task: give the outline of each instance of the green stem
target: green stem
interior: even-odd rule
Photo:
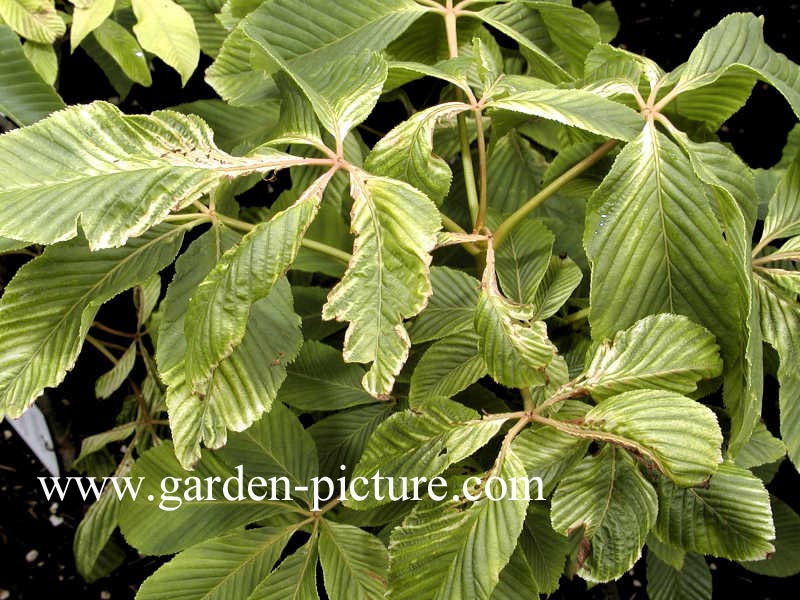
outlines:
[[[320,242],[315,241],[304,237],[301,241],[301,245],[306,248],[329,256],[338,260],[347,265],[351,261],[352,255],[339,249]]]
[[[487,159],[486,146],[482,118],[482,110],[475,108],[474,115],[476,126],[476,131],[478,155],[480,184],[478,213],[475,222],[474,230],[479,231],[484,227],[487,209]]]
[[[104,343],[90,335],[86,335],[85,339],[103,355],[114,365],[118,364],[118,359],[107,349]]]
[[[480,203],[475,180],[475,176],[465,115],[459,112],[457,119],[461,149],[461,161],[469,210],[472,222],[477,224],[480,212]],[[450,58],[456,58],[458,54],[457,26],[456,22],[457,16],[453,8],[453,0],[447,0],[443,15]]]
[[[475,177],[470,145],[466,123],[466,119],[464,113],[458,113],[457,118],[461,148],[461,161],[469,210],[472,221],[477,224],[480,213],[480,202],[475,181]]]
[[[565,316],[562,320],[563,323],[568,324],[580,321],[587,318],[590,313],[590,308],[587,307],[569,315]]]
[[[531,198],[504,221],[500,225],[494,233],[494,244],[498,247],[508,232],[532,211],[566,184],[584,172],[596,163],[617,144],[617,140],[609,140],[553,181]]]
[[[531,394],[529,388],[519,388],[519,390],[523,400],[523,407],[525,412],[528,413],[532,412],[535,408]]]
[[[352,255],[332,246],[306,238],[301,239],[302,246],[314,251],[327,255],[340,261],[347,265],[351,261]],[[234,229],[245,232],[250,232],[257,226],[253,224],[221,214],[215,214],[218,220]]]

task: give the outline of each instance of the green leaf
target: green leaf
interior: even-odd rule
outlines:
[[[706,329],[679,315],[659,314],[643,318],[627,329],[616,334],[613,339],[598,346],[587,368],[581,385],[587,388],[595,398],[602,399],[625,391],[646,388],[657,388],[687,394],[696,389],[699,380],[717,377],[723,369],[715,339]]]
[[[426,399],[437,396],[450,398],[487,374],[487,366],[478,349],[479,339],[475,331],[466,331],[443,338],[435,343],[425,352],[413,371],[409,393],[409,401],[412,406],[425,402]]]
[[[363,453],[368,441],[377,427],[394,412],[394,405],[386,403],[378,403],[335,413],[314,423],[307,431],[313,437],[318,450],[321,473],[331,477],[349,476]],[[343,464],[345,469],[340,469]]]
[[[697,402],[675,393],[657,390],[639,390],[626,392],[604,400],[585,415],[581,427],[598,433],[600,439],[621,445],[631,450],[645,462],[650,462],[679,485],[697,485],[708,479],[722,461],[721,451],[722,435],[715,415],[710,409]]]
[[[72,22],[70,32],[70,48],[73,53],[77,47],[86,36],[93,31],[110,16],[114,9],[114,0],[70,0],[70,2],[75,7],[72,14]]]
[[[159,275],[154,274],[134,290],[134,301],[137,317],[137,323],[140,329],[146,326],[161,296],[161,279]]]
[[[391,391],[396,377],[407,358],[410,341],[401,321],[419,314],[431,293],[429,277],[430,253],[436,242],[436,235],[441,227],[439,214],[432,202],[420,192],[403,182],[380,177],[351,175],[351,188],[354,199],[351,221],[356,237],[353,257],[343,278],[333,289],[323,310],[323,318],[349,321],[343,353],[346,362],[374,363],[361,382],[366,390],[376,397],[388,395]]]
[[[277,568],[268,575],[256,588],[247,600],[318,600],[316,575],[318,556],[318,546],[316,537],[312,537],[307,543],[291,555],[284,559]]]
[[[538,320],[544,320],[554,315],[569,298],[580,283],[583,277],[582,271],[571,259],[551,256],[548,266],[532,300],[532,304],[536,307],[533,317]]]
[[[515,130],[511,130],[496,142],[490,145],[487,160],[487,197],[491,199],[491,206],[500,213],[511,213],[516,210],[541,189],[543,176],[548,164],[544,156],[535,149],[530,142]]]
[[[140,283],[172,262],[180,247],[185,229],[159,227],[129,241],[127,246],[91,253],[83,241],[77,240],[48,248],[43,255],[23,266],[6,288],[0,304],[0,407],[11,417],[18,417],[46,388],[58,385],[75,363],[84,338],[101,305],[121,292]]]
[[[222,98],[233,104],[256,104],[275,94],[275,84],[272,77],[278,69],[262,48],[254,45],[252,39],[262,41],[279,50],[281,57],[290,71],[302,78],[309,72],[317,72],[341,61],[343,57],[356,55],[364,51],[380,51],[401,34],[412,23],[425,13],[425,8],[410,0],[399,0],[389,3],[378,0],[365,0],[348,7],[348,11],[331,11],[328,0],[272,0],[262,4],[242,21],[226,40],[215,63],[209,68],[207,80]]]
[[[771,542],[775,535],[768,495],[761,481],[746,470],[729,463],[722,463],[706,487],[690,488],[679,487],[663,477],[658,480],[659,512],[654,532],[661,540],[687,550],[737,560],[759,560],[773,552],[774,548]]]
[[[503,499],[491,501],[484,491],[476,501],[469,503],[462,499],[438,503],[428,499],[420,502],[402,524],[392,531],[390,544],[389,597],[398,600],[446,598],[453,600],[485,600],[489,598],[498,582],[501,572],[511,558],[524,522],[528,500],[500,494],[498,480],[491,480],[485,485],[492,486],[492,497]],[[494,468],[492,473],[506,482],[516,481],[525,475],[522,463],[510,449]]]
[[[183,385],[176,380],[167,399],[173,433],[182,463],[188,468],[199,451],[201,440],[210,448],[218,448],[226,443],[227,430],[243,431],[272,408],[279,389],[286,376],[286,363],[295,359],[302,343],[299,318],[293,311],[290,286],[284,277],[277,281],[269,295],[253,305],[240,343],[211,369],[199,388],[196,382],[193,387],[188,380]],[[181,434],[175,430],[179,425]]]
[[[97,398],[102,399],[110,397],[114,392],[120,388],[130,374],[136,361],[137,351],[137,346],[133,342],[109,371],[100,376],[95,383],[95,394]]]
[[[552,360],[556,350],[547,337],[547,330],[543,321],[531,321],[533,314],[532,307],[516,304],[502,296],[498,288],[492,264],[491,245],[480,294],[475,312],[474,325],[479,337],[478,346],[486,364],[490,375],[498,382],[509,387],[523,387],[539,385],[545,382],[545,369]]]
[[[278,399],[303,411],[328,411],[339,410],[355,406],[374,403],[375,399],[364,390],[360,383],[364,373],[364,369],[357,365],[343,363],[341,352],[323,343],[308,340],[302,347],[296,361],[287,367],[287,377],[279,392]]]
[[[21,36],[35,42],[46,44],[51,44],[65,34],[66,26],[63,20],[56,10],[53,0],[0,0],[0,18]]]
[[[765,44],[763,37],[763,19],[749,13],[734,13],[722,19],[718,25],[706,32],[692,53],[687,63],[676,71],[677,82],[672,94],[684,93],[713,83],[730,71],[752,73],[775,87],[786,99],[792,107],[796,115],[800,116],[800,68],[783,55],[773,50]]]
[[[228,494],[235,499],[237,493],[236,472],[213,453],[206,452],[190,474],[178,463],[171,442],[165,442],[161,446],[148,450],[137,460],[130,474],[134,486],[141,482],[136,501],[126,494],[120,508],[120,526],[127,542],[143,553],[159,555],[171,554],[272,515],[287,514],[298,508],[296,504],[283,500],[283,490],[279,488],[275,496],[278,500],[259,501],[245,493],[249,478],[249,471],[243,478],[245,490],[244,500],[227,500],[223,494],[223,483],[229,478],[234,478],[228,486]],[[215,501],[208,500],[207,480],[211,477],[219,478],[212,482],[211,495]],[[253,490],[258,494],[271,493],[256,486]],[[151,502],[146,499],[151,495],[155,499]],[[297,514],[297,522],[303,518]]]
[[[92,36],[97,43],[114,61],[130,80],[143,86],[148,87],[152,84],[152,80],[149,67],[144,52],[134,36],[121,25],[111,19],[107,19],[94,29]]]
[[[232,157],[214,147],[211,129],[198,118],[160,110],[150,115],[124,115],[113,105],[101,101],[88,105],[71,107],[31,126],[0,135],[0,162],[7,165],[0,189],[0,234],[46,245],[76,236],[78,219],[92,249],[120,246],[130,237],[140,235],[174,210],[181,209],[214,188],[221,180],[234,174],[240,176],[256,172],[265,173],[303,161],[279,152],[265,149],[252,157]]]
[[[549,36],[541,15],[523,2],[509,2],[498,4],[476,12],[476,16],[484,22],[514,40],[520,45],[520,49],[528,62],[539,77],[555,83],[570,81],[575,78],[551,56],[544,49],[551,51],[555,49],[553,42]],[[559,7],[554,2],[549,5]],[[546,3],[537,3],[541,5]]]
[[[578,467],[563,479],[553,495],[551,517],[554,530],[566,535],[582,526],[583,534],[578,574],[588,581],[608,581],[618,578],[631,568],[640,556],[648,532],[654,525],[658,511],[656,493],[626,452],[607,445],[598,454],[585,458]]]
[[[800,465],[800,405],[796,400],[800,391],[800,376],[792,366],[797,364],[800,341],[800,313],[795,296],[786,293],[773,283],[762,277],[756,277],[756,288],[761,308],[761,326],[765,341],[778,351],[780,362],[778,371],[780,416],[781,420],[781,437],[786,445],[789,458],[795,466]]]
[[[114,492],[113,486],[107,485],[98,499],[87,511],[76,530],[73,545],[76,566],[80,574],[89,582],[93,581],[98,578],[98,566],[102,571],[101,555],[106,552],[106,548],[115,544],[111,538],[117,527],[120,501]],[[114,475],[121,477],[128,474],[129,468],[125,467],[116,471]]]
[[[192,17],[185,9],[171,0],[131,0],[132,7],[137,20],[133,30],[139,42],[145,50],[156,55],[180,74],[182,83],[185,86],[198,64],[200,49],[200,44]]]
[[[408,327],[410,337],[414,344],[441,339],[446,336],[473,330],[473,322],[475,306],[477,302],[480,282],[462,271],[434,265],[430,270],[431,284],[433,292],[426,307]]]
[[[329,289],[315,286],[303,286],[293,285],[292,290],[294,298],[295,310],[302,319],[303,336],[305,340],[321,340],[343,328],[343,324],[336,322],[323,321],[321,315],[323,306],[327,300]]]
[[[525,590],[527,594],[539,595],[538,588],[536,584],[531,567],[520,543],[518,543],[509,561],[503,569],[500,574],[497,585],[494,589],[491,596],[491,600],[513,600],[519,597],[519,590]]]
[[[217,99],[209,99],[191,102],[171,107],[172,110],[186,114],[195,114],[199,116],[211,126],[214,131],[215,142],[225,151],[240,154],[248,152],[266,141],[277,125],[279,113],[279,106],[277,102],[268,103],[255,107],[235,107]]]
[[[731,432],[728,454],[733,457],[747,440],[760,417],[763,375],[762,342],[758,318],[759,309],[754,288],[751,249],[752,234],[757,210],[752,171],[731,151],[719,144],[713,143],[696,144],[684,134],[671,129],[671,133],[688,155],[697,176],[710,187],[717,204],[722,225],[736,261],[735,275],[739,291],[731,296],[738,301],[740,321],[733,337],[717,333],[723,346],[726,371],[723,384],[723,399],[731,417]]]
[[[0,111],[20,126],[29,125],[55,111],[64,108],[64,103],[50,84],[46,83],[28,59],[16,34],[7,26],[0,24],[0,64],[4,64],[0,74]]]
[[[565,570],[566,558],[571,545],[568,539],[554,531],[550,525],[549,506],[533,503],[529,507],[524,526],[516,548],[509,562],[501,573],[499,581],[491,597],[492,600],[517,600],[522,589],[531,594],[550,594],[558,589],[560,577]]]
[[[511,230],[500,246],[496,250],[496,272],[504,294],[508,299],[520,304],[528,304],[532,303],[550,262],[554,238],[553,234],[540,222],[528,219],[521,222]]]
[[[255,42],[274,65],[282,68],[308,98],[316,115],[327,131],[334,135],[337,140],[343,140],[352,129],[366,119],[372,111],[381,93],[388,71],[387,64],[377,52],[363,51],[351,56],[345,55],[336,61],[336,69],[331,69],[329,65],[322,65],[297,73],[283,58],[280,52],[261,36],[261,31],[256,27],[250,28],[246,22],[243,26],[243,32]]]
[[[49,44],[44,44],[36,42],[26,41],[23,45],[23,52],[45,82],[50,85],[54,85],[58,76],[58,59],[54,47]]]
[[[206,54],[212,57],[216,57],[229,32],[225,29],[216,16],[219,11],[219,4],[212,1],[198,0],[175,0],[191,15],[197,34],[201,50]]]
[[[711,205],[710,191],[697,180],[690,161],[673,142],[651,125],[647,125],[638,139],[627,145],[618,156],[611,171],[589,201],[584,241],[592,267],[590,322],[594,339],[607,338],[648,314],[679,313],[706,327],[717,337],[726,366],[738,373],[745,354],[743,323],[748,323],[742,299],[745,293],[733,249],[725,239]],[[741,382],[736,381],[725,401],[734,419],[730,445],[735,448],[747,439],[757,418],[757,394],[741,398]]]
[[[543,118],[612,138],[628,141],[636,138],[642,128],[642,117],[633,110],[621,104],[594,94],[580,90],[552,89],[543,89],[518,93],[487,103],[486,108],[511,111]]]
[[[388,555],[385,546],[376,537],[357,527],[333,522],[326,519],[322,521],[319,547],[320,561],[322,565],[326,591],[331,600],[367,600],[384,597],[387,585]]]
[[[772,577],[789,577],[800,573],[800,518],[787,504],[775,497],[770,497],[776,535],[775,544],[775,552],[762,561],[741,563],[744,568],[755,573]]]
[[[301,490],[293,491],[307,485],[309,480],[318,474],[317,452],[313,440],[293,412],[278,402],[273,406],[271,411],[245,431],[231,435],[226,445],[218,451],[218,456],[229,465],[246,465],[248,476],[259,476],[268,480],[273,477],[286,477],[292,486],[292,494],[307,501],[311,500],[310,496]],[[279,494],[283,497],[282,484],[276,485]]]
[[[549,495],[560,479],[581,461],[590,445],[590,441],[573,435],[569,435],[551,427],[537,423],[533,423],[523,431],[512,441],[512,447],[522,462],[529,477],[539,477],[542,481],[543,494]],[[567,399],[558,411],[558,418],[564,420],[581,420],[591,407],[581,402]]]
[[[108,444],[119,441],[125,440],[135,432],[137,424],[134,422],[116,426],[106,431],[86,437],[81,440],[81,449],[80,454],[76,460],[76,463],[83,460],[86,457],[105,448]]]
[[[755,467],[773,463],[782,459],[786,456],[786,447],[780,439],[773,436],[762,422],[758,422],[748,443],[744,445],[736,455],[735,462],[738,466],[748,469]]]
[[[758,246],[762,248],[768,243],[777,239],[788,238],[800,234],[800,204],[797,199],[800,194],[800,155],[790,163],[786,172],[781,179],[774,193],[769,202],[768,212],[764,222],[762,236]]]
[[[251,319],[251,308],[255,302],[267,297],[292,263],[300,246],[301,239],[317,212],[323,191],[329,176],[324,176],[313,184],[295,204],[273,216],[269,221],[259,225],[246,235],[236,247],[226,252],[193,294],[188,306],[185,327],[187,341],[185,362],[187,383],[199,394],[204,394],[218,367],[238,348],[244,337],[249,322],[275,319],[265,312],[258,319]],[[291,362],[299,349],[299,342],[293,352],[261,356],[281,363]],[[291,294],[287,285],[281,296],[288,295],[288,308],[291,314]],[[253,421],[254,415],[237,422],[243,428]],[[264,330],[268,337],[272,336],[267,326]]]
[[[293,532],[293,528],[285,529],[265,527],[234,533],[199,544],[183,552],[159,569],[142,584],[137,593],[137,600],[198,600],[230,598],[247,598],[253,591],[263,576],[271,570]]]
[[[387,478],[402,477],[425,477],[429,480],[443,472],[447,467],[469,456],[487,443],[501,427],[503,419],[482,420],[477,412],[458,403],[442,398],[431,398],[414,408],[391,416],[382,423],[369,439],[364,453],[354,471],[353,477],[371,477],[380,471],[380,499],[373,493],[363,500],[351,498],[344,502],[345,506],[366,509],[390,501],[389,491],[397,496],[400,492],[396,483],[393,491],[388,488]]]
[[[438,205],[440,204],[449,191],[452,173],[447,162],[433,152],[433,135],[437,122],[441,119],[450,118],[468,109],[465,104],[453,102],[448,102],[417,112],[410,118],[394,128],[375,144],[365,163],[365,169],[372,173],[405,181],[420,190]]]
[[[652,552],[648,552],[647,559],[647,592],[650,600],[712,600],[712,580],[711,573],[704,557],[691,553],[686,555],[681,569],[677,569],[662,560]]]

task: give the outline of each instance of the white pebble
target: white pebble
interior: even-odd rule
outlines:
[[[64,521],[63,517],[56,515],[50,515],[49,520],[51,524],[53,527],[57,527],[61,525]]]
[[[29,563],[33,563],[38,558],[39,554],[37,550],[33,549],[28,552],[25,556],[25,560]]]

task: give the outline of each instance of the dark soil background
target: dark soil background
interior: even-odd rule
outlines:
[[[7,423],[0,424],[0,599],[36,600],[57,596],[86,599],[132,599],[140,582],[160,564],[159,559],[138,557],[132,550],[126,563],[111,576],[87,586],[75,571],[72,553],[73,533],[87,507],[75,494],[59,505],[46,501],[35,477],[48,475]],[[740,0],[716,3],[681,0],[643,1],[617,0],[615,4],[621,20],[621,31],[615,43],[656,60],[666,70],[683,62],[704,32],[730,11],[748,11],[765,16],[765,34],[768,44],[800,63],[800,3],[777,0],[763,2]],[[81,438],[111,427],[119,403],[94,401],[93,380],[108,367],[103,358],[93,350],[85,350],[76,370],[68,376],[64,386],[50,393],[47,414],[56,421],[54,436],[66,456],[72,453]],[[776,162],[795,118],[781,96],[771,88],[759,85],[747,107],[726,124],[722,135],[753,167],[766,167]],[[777,580],[754,575],[727,561],[716,560],[712,563],[715,597],[759,600],[796,598],[800,578]],[[136,86],[121,108],[129,112],[148,111],[200,98],[214,97],[213,91],[202,82],[202,68],[183,90],[176,74],[159,63],[151,89]],[[62,53],[61,92],[67,103],[82,103],[115,95],[99,69],[79,52],[70,57],[66,50]],[[633,574],[614,585],[598,586],[587,592],[583,582],[568,583],[554,597],[561,599],[573,598],[646,598],[644,570],[638,565]],[[800,478],[786,462],[769,488],[800,512]],[[19,264],[17,259],[0,259],[0,289]],[[767,414],[768,427],[776,431],[777,415]],[[775,388],[769,381],[766,398],[774,398]]]

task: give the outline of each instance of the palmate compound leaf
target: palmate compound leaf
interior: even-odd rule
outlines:
[[[480,493],[470,492],[480,498],[472,502],[451,499],[462,492],[461,485],[451,485],[444,502],[435,502],[431,499],[422,500],[402,523],[392,531],[389,547],[389,597],[398,600],[430,600],[442,598],[453,600],[488,600],[497,584],[501,572],[511,558],[524,523],[528,501],[520,483],[525,477],[524,465],[512,450],[508,450],[491,472],[508,486],[504,495],[498,480],[490,480],[484,485],[491,486],[491,500],[484,488]],[[517,494],[510,493],[513,481],[516,485]]]
[[[364,51],[381,51],[426,12],[426,8],[411,0],[365,0],[348,5],[348,10],[331,11],[330,0],[270,0],[263,3],[243,20],[225,41],[215,62],[208,70],[207,80],[221,97],[232,104],[257,104],[274,95],[276,90],[272,77],[278,68],[261,47],[253,44],[253,39],[263,40],[278,52],[291,72],[303,77],[326,66],[340,61],[342,57],[354,55]]]
[[[607,444],[598,454],[586,457],[572,472],[563,479],[553,495],[551,513],[553,528],[565,535],[580,527],[584,527],[578,574],[588,581],[610,581],[623,575],[639,558],[648,533],[655,523],[658,510],[656,493],[627,452]]]
[[[70,107],[32,125],[0,136],[0,163],[5,165],[4,177],[0,183],[0,235],[42,244],[50,244],[77,236],[78,220],[91,249],[119,246],[161,221],[173,210],[179,210],[213,189],[222,179],[256,173],[266,173],[305,161],[274,150],[264,149],[248,157],[234,157],[219,150],[213,142],[211,129],[199,118],[160,110],[150,115],[124,115],[113,105],[103,102],[90,104]]]
[[[410,341],[402,321],[416,315],[424,308],[431,291],[429,271],[431,255],[441,223],[440,216],[434,204],[423,194],[404,182],[359,172],[351,174],[351,194],[354,199],[351,215],[351,229],[356,235],[352,259],[341,281],[333,288],[323,309],[323,318],[350,322],[345,337],[343,356],[346,362],[373,363],[362,382],[366,390],[376,397],[386,396],[391,392],[394,382],[408,355]]]
[[[707,330],[683,316],[668,314],[646,316],[627,329],[616,334],[612,340],[604,342],[597,347],[580,382],[598,400],[626,391],[644,388],[657,388],[687,394],[695,390],[700,379],[717,377],[723,368],[715,338]]]
[[[201,442],[214,449],[225,444],[228,429],[241,432],[271,407],[286,373],[285,365],[296,356],[302,341],[299,317],[293,313],[290,287],[284,278],[278,279],[267,296],[247,306],[243,331],[235,347],[210,371],[204,388],[198,394],[187,380],[186,358],[189,347],[185,333],[190,299],[218,262],[222,253],[236,243],[238,236],[223,226],[216,226],[193,243],[176,263],[176,274],[163,303],[163,315],[159,332],[156,358],[160,374],[167,386],[166,400],[177,456],[183,466],[189,468],[199,459]],[[238,245],[226,257],[249,256],[249,253],[237,254],[243,245]]]
[[[320,529],[319,553],[324,577],[325,589],[330,600],[370,600],[384,597],[387,588],[388,554],[385,546],[378,538],[358,527],[323,520]]]
[[[664,477],[659,478],[656,486],[659,502],[659,512],[654,532],[660,540],[693,552],[737,560],[760,560],[775,550],[772,543],[775,533],[768,494],[762,482],[747,470],[729,463],[723,463],[705,486],[690,488],[679,487]]]
[[[180,247],[185,228],[162,225],[152,229],[122,247],[91,252],[83,240],[70,241],[48,248],[43,255],[24,265],[6,288],[0,303],[0,411],[17,418],[46,388],[58,385],[75,362],[86,334],[102,304],[123,291],[140,283],[172,262]]]
[[[431,398],[412,409],[392,415],[381,424],[368,440],[366,448],[352,476],[371,478],[380,471],[380,481],[381,501],[372,493],[362,500],[351,498],[345,501],[344,505],[355,508],[365,509],[390,501],[387,478],[435,477],[440,474],[449,466],[469,456],[487,443],[499,431],[504,419],[482,420],[477,412],[458,403],[444,398]],[[396,482],[392,492],[396,497],[401,491]]]
[[[0,73],[0,112],[19,125],[29,125],[53,112],[64,108],[64,103],[52,86],[45,82],[26,56],[16,34],[8,26],[0,25],[0,64],[4,65]]]

